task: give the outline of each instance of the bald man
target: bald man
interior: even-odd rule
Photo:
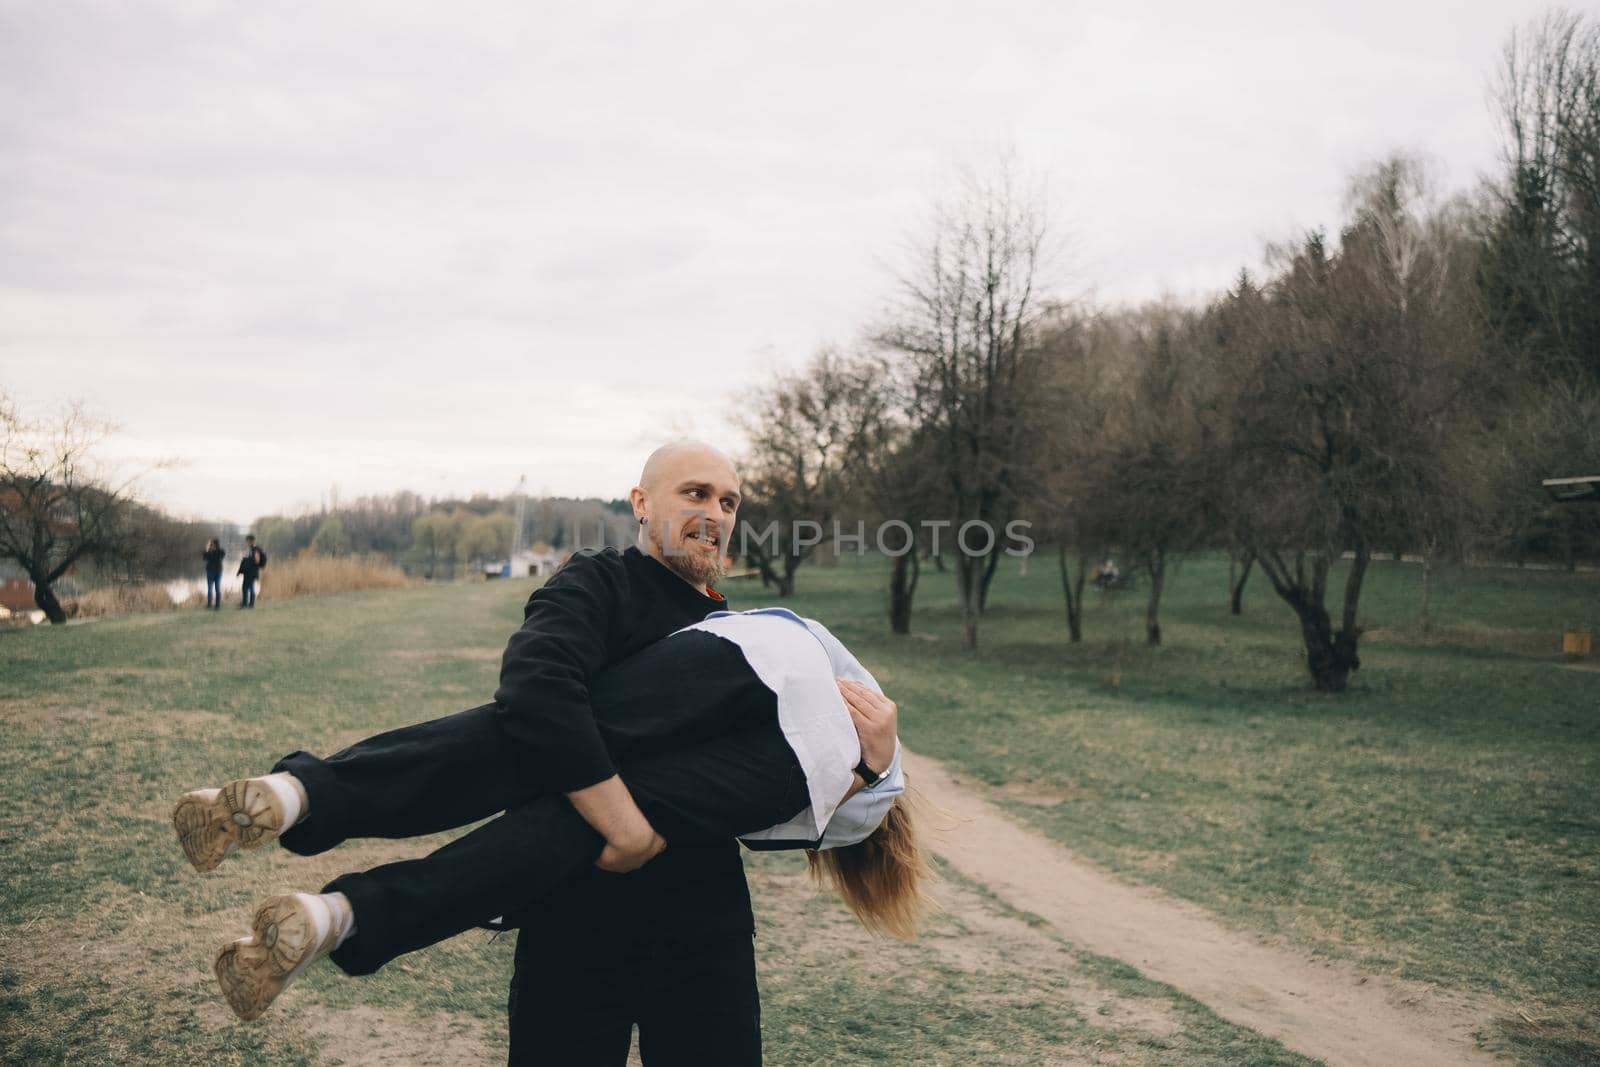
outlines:
[[[548,806],[509,807],[522,782],[555,783],[580,816],[560,832],[604,838],[595,867],[503,925],[521,927],[509,1004],[512,1063],[622,1065],[636,1024],[646,1065],[761,1063],[750,900],[737,844],[731,837],[698,841],[690,831],[666,848],[615,767],[589,703],[589,682],[605,667],[728,604],[711,586],[721,576],[741,497],[738,474],[726,454],[700,441],[677,441],[653,451],[629,495],[640,532],[634,546],[580,551],[528,598],[522,625],[507,644],[493,703],[368,739],[324,760],[298,751],[273,767],[303,796],[305,817],[280,833],[282,846],[302,855],[318,854],[353,836],[399,837],[459,825],[505,806],[510,810],[429,856],[335,879],[322,892],[346,894],[355,912],[355,930],[330,957],[349,974],[368,974],[396,956],[486,921],[462,903],[505,898],[518,882],[519,840],[531,833],[529,819],[549,820]],[[642,707],[636,728],[642,737],[654,729],[653,708]]]

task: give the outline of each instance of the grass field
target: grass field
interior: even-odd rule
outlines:
[[[171,802],[182,789],[260,770],[287,747],[332,750],[370,732],[478,703],[493,688],[504,638],[517,623],[528,584],[492,583],[262,602],[256,612],[178,612],[15,633],[0,639],[0,1057],[0,1063],[176,1063],[493,1062],[504,1059],[504,1006],[513,940],[471,934],[403,959],[374,978],[350,981],[329,967],[310,972],[259,1025],[237,1024],[219,1000],[208,966],[217,945],[241,934],[252,901],[269,892],[318,886],[338,872],[421,852],[429,842],[363,842],[308,861],[269,848],[199,877],[180,859],[167,818]],[[944,890],[947,909],[916,944],[890,944],[866,937],[836,902],[811,890],[798,854],[748,857],[757,906],[766,1049],[772,1063],[1040,1063],[1070,1056],[1082,1062],[1297,1065],[1308,1062],[1123,965],[1076,950],[975,887],[956,881]]]
[[[1066,644],[1057,571],[1041,558],[1025,579],[1004,563],[975,656],[960,653],[952,577],[925,570],[911,639],[886,634],[881,560],[805,568],[791,606],[830,625],[900,702],[906,742],[991,784],[1016,816],[1094,860],[1256,928],[1378,971],[1501,996],[1521,1007],[1497,1036],[1533,1063],[1593,1062],[1600,1005],[1600,674],[1562,668],[1552,656],[1562,625],[1600,622],[1595,576],[1466,572],[1435,580],[1432,633],[1419,632],[1416,567],[1376,564],[1362,621],[1373,633],[1349,694],[1325,697],[1307,688],[1290,615],[1261,584],[1251,589],[1242,619],[1226,615],[1225,565],[1191,561],[1172,578],[1163,648],[1141,646],[1139,594],[1090,599],[1084,645]],[[423,842],[365,844],[307,861],[268,850],[207,879],[190,872],[173,847],[167,809],[181,789],[260,770],[286,748],[332,749],[371,732],[478,703],[492,690],[503,640],[518,621],[527,584],[490,583],[263,602],[258,611],[135,617],[0,636],[0,1058],[8,1062],[339,1062],[389,1041],[394,1056],[467,1063],[503,1056],[503,1008],[511,941],[468,935],[356,982],[329,970],[307,977],[259,1027],[234,1024],[209,989],[209,953],[239,927],[256,896],[421,850]],[[770,1063],[936,1062],[1305,1063],[1127,967],[1064,945],[971,884],[949,886],[950,909],[919,944],[887,946],[864,938],[836,904],[805,887],[798,856],[747,856],[758,906],[766,1044]],[[769,602],[754,583],[727,585],[736,609]]]
[[[1143,592],[1089,595],[1084,644],[1067,645],[1058,569],[1038,558],[1025,579],[1012,559],[997,573],[976,656],[961,654],[953,577],[924,570],[912,638],[896,640],[885,633],[882,567],[870,559],[805,572],[795,607],[828,623],[871,667],[904,709],[902,734],[914,749],[947,760],[998,787],[1016,816],[1113,869],[1253,926],[1378,971],[1506,997],[1534,1021],[1512,1014],[1500,1036],[1541,1063],[1595,1062],[1600,1046],[1600,674],[1564,668],[1556,655],[1564,625],[1600,625],[1600,574],[1465,570],[1433,578],[1430,633],[1420,632],[1420,567],[1390,562],[1374,564],[1363,601],[1362,667],[1342,696],[1310,690],[1293,617],[1257,574],[1240,617],[1228,615],[1226,561],[1190,560],[1169,580],[1160,648],[1142,645]]]

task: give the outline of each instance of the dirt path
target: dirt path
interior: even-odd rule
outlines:
[[[1229,927],[1199,907],[1149,888],[1123,883],[1041,835],[1016,824],[938,761],[906,753],[906,768],[920,792],[959,820],[954,827],[934,830],[932,847],[965,876],[983,883],[1012,906],[1037,915],[1078,946],[1123,961],[1195,998],[1224,1018],[1272,1036],[1291,1049],[1323,1060],[1332,1067],[1409,1065],[1446,1067],[1505,1062],[1477,1048],[1472,1031],[1486,1027],[1493,1008],[1450,996],[1430,986],[1364,974],[1350,964],[1324,960]]]

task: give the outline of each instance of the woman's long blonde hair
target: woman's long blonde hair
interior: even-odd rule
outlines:
[[[861,923],[870,930],[905,939],[915,938],[921,920],[936,904],[925,888],[932,871],[918,840],[913,809],[923,803],[909,787],[895,798],[880,826],[864,841],[850,846],[806,851],[810,875],[820,884],[831,884]]]

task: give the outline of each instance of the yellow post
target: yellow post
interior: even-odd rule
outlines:
[[[1563,641],[1562,650],[1564,654],[1576,657],[1588,657],[1591,653],[1591,631],[1587,628],[1566,630],[1563,635]]]

